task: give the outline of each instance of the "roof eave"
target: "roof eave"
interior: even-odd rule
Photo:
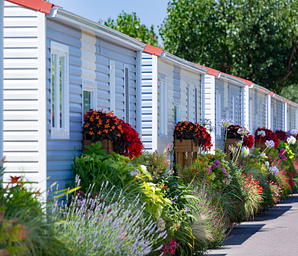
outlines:
[[[247,86],[245,82],[234,77],[227,75],[223,73],[219,73],[216,78],[226,80],[232,83],[241,87],[243,87]]]
[[[203,75],[207,74],[207,72],[208,70],[197,65],[193,63],[180,58],[167,52],[163,52],[159,58],[162,58],[168,61],[173,63],[174,64],[181,66],[192,71],[197,72]]]
[[[136,39],[117,31],[95,22],[89,20],[77,15],[59,8],[52,8],[52,10],[48,16],[46,17],[50,18],[54,18],[59,20],[60,21],[69,22],[77,25],[88,30],[94,31],[97,34],[103,35],[107,39],[111,41],[115,41],[115,40],[122,43],[128,47],[137,51],[143,51],[145,48],[146,44]]]

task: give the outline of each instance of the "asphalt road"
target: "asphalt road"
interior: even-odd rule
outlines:
[[[259,214],[253,221],[247,221],[236,227],[232,230],[227,239],[224,246],[222,248],[209,251],[206,255],[211,256],[241,256],[245,255],[262,256],[298,256],[298,192],[296,192],[287,199],[264,213]]]

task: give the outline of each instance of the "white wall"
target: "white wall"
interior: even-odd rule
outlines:
[[[3,140],[3,150],[6,157],[4,181],[8,180],[10,176],[25,174],[25,179],[39,186],[42,192],[45,188],[46,175],[45,142],[45,126],[41,122],[45,121],[45,108],[42,109],[42,105],[45,104],[45,57],[44,40],[45,32],[44,23],[45,15],[37,12],[11,3],[6,1],[4,11],[4,88],[3,92],[4,96],[3,105],[4,103]]]
[[[3,155],[3,28],[4,4],[4,0],[0,0],[0,160],[2,159]]]

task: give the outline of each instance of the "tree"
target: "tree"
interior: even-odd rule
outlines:
[[[129,14],[123,11],[118,16],[116,20],[116,21],[109,18],[105,23],[104,21],[104,25],[123,33],[140,40],[145,43],[153,46],[157,46],[158,44],[158,36],[155,34],[153,25],[152,24],[149,30],[144,24],[141,24],[140,20],[136,15],[136,13]]]
[[[298,76],[297,67],[298,58],[296,49],[298,32],[297,20],[298,1],[292,0],[174,0],[168,4],[168,15],[160,28],[160,35],[164,42],[165,49],[173,54],[190,61],[211,67],[230,74],[251,80],[255,83],[279,92],[285,86],[297,83]]]

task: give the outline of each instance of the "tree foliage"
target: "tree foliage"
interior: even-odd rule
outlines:
[[[157,46],[158,44],[158,37],[155,33],[153,24],[150,28],[148,28],[143,24],[141,24],[140,20],[136,15],[136,13],[134,13],[130,14],[123,11],[118,16],[116,20],[114,20],[110,18],[105,22],[104,21],[104,25],[137,39],[147,44],[149,44],[153,46]]]
[[[164,42],[165,49],[173,54],[190,61],[211,67],[230,74],[251,80],[255,83],[279,92],[285,86],[295,83],[298,77],[297,66],[298,58],[296,49],[297,45],[298,25],[297,20],[298,1],[292,0],[174,0],[168,4],[168,15],[160,28],[160,34]]]

